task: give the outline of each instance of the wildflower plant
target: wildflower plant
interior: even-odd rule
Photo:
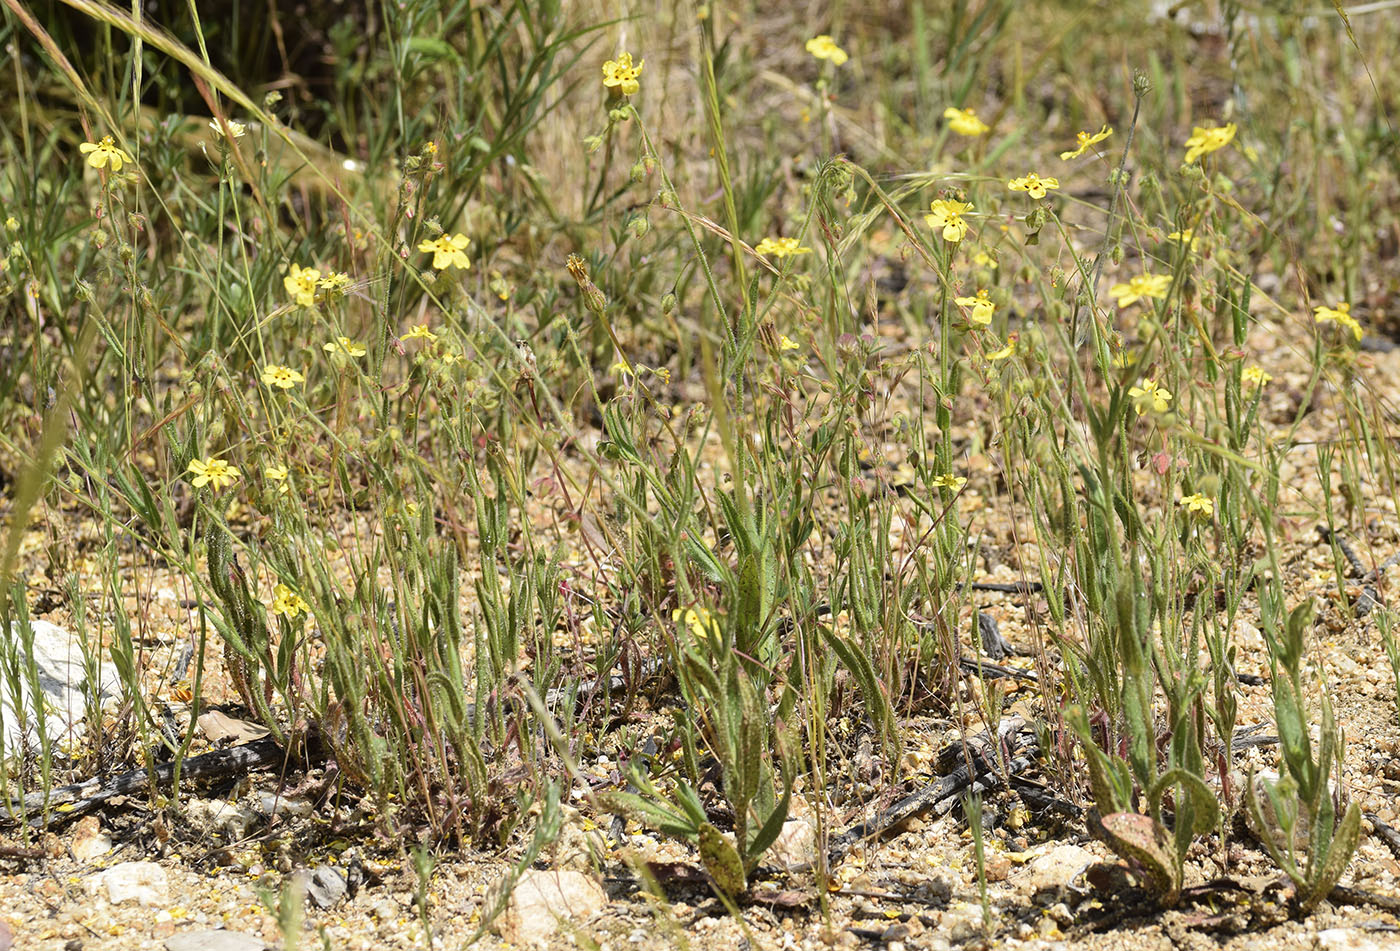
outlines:
[[[1051,177],[1043,178],[1032,171],[1024,176],[1008,181],[1008,188],[1013,191],[1024,192],[1031,198],[1037,200],[1044,199],[1050,190],[1057,190],[1060,186],[1058,179]]]
[[[1343,873],[1360,840],[1361,808],[1332,783],[1340,764],[1338,731],[1330,701],[1322,694],[1319,741],[1314,749],[1303,686],[1302,661],[1306,631],[1313,617],[1313,604],[1305,601],[1284,617],[1277,590],[1263,598],[1266,608],[1264,632],[1269,641],[1275,720],[1278,727],[1285,775],[1275,780],[1250,775],[1247,795],[1249,821],[1271,856],[1296,887],[1296,902],[1308,911],[1326,897]]]
[[[1200,157],[1216,152],[1233,141],[1238,127],[1233,123],[1229,123],[1225,126],[1195,127],[1192,134],[1185,143],[1187,150],[1184,161],[1187,165],[1196,162]]]
[[[471,261],[464,252],[471,240],[465,235],[459,233],[449,236],[445,234],[435,239],[421,241],[418,248],[420,252],[433,254],[432,267],[437,270],[445,270],[450,268],[467,269],[471,268]]]
[[[926,225],[941,235],[943,240],[951,244],[961,242],[966,236],[970,227],[963,216],[974,209],[972,203],[949,199],[936,199],[931,204],[931,212],[925,216]]]
[[[1098,133],[1078,132],[1076,145],[1074,149],[1061,152],[1059,157],[1063,161],[1068,161],[1082,156],[1096,145],[1110,137],[1114,130],[1105,124]]]
[[[977,116],[973,109],[948,107],[942,115],[948,124],[948,128],[959,136],[968,137],[979,137],[990,131],[990,127]]]
[[[833,39],[830,35],[823,34],[808,40],[805,45],[806,50],[817,59],[829,61],[833,65],[838,67],[844,65],[848,60],[848,55]]]
[[[128,153],[116,145],[112,136],[108,135],[103,137],[97,142],[84,142],[79,147],[80,153],[86,156],[87,164],[99,170],[109,169],[114,173],[119,173],[125,165],[134,165],[135,161]]]
[[[799,239],[790,237],[769,238],[765,237],[754,246],[755,253],[766,256],[771,256],[780,258],[810,253],[812,249],[800,245]]]
[[[982,326],[988,326],[991,322],[995,309],[995,304],[991,299],[988,292],[985,288],[980,290],[973,296],[955,298],[954,303],[970,309],[969,319],[972,323]]]
[[[394,837],[523,851],[482,910],[485,928],[509,886],[560,835],[565,795],[591,824],[615,810],[692,846],[719,894],[737,910],[799,797],[810,803],[824,840],[869,803],[848,774],[851,735],[866,734],[888,778],[924,711],[964,733],[998,725],[1012,692],[968,672],[987,574],[1015,576],[1013,639],[1037,664],[1016,708],[1038,730],[1045,782],[1101,817],[1094,829],[1168,905],[1189,886],[1191,848],[1225,843],[1237,808],[1310,908],[1340,880],[1360,833],[1342,779],[1340,716],[1302,658],[1312,619],[1282,606],[1308,585],[1296,545],[1274,527],[1332,505],[1289,457],[1303,439],[1335,446],[1352,531],[1387,517],[1366,500],[1395,495],[1393,454],[1360,320],[1383,319],[1371,280],[1394,176],[1366,130],[1375,105],[1340,81],[1323,109],[1291,79],[1315,65],[1271,30],[1230,50],[1251,126],[1195,126],[1182,151],[1179,117],[1195,89],[1171,73],[1086,103],[1073,90],[1122,88],[1096,30],[1052,43],[1007,6],[913,5],[908,43],[873,44],[859,22],[847,38],[788,31],[763,46],[817,79],[805,84],[768,67],[749,25],[698,17],[691,44],[674,45],[649,21],[627,21],[630,52],[592,42],[617,24],[573,25],[567,4],[367,8],[373,30],[327,29],[315,96],[253,97],[196,51],[123,9],[102,5],[99,49],[70,51],[81,68],[36,67],[43,110],[17,107],[0,134],[12,153],[0,178],[0,280],[14,316],[0,340],[0,464],[13,480],[0,626],[25,615],[20,561],[35,545],[119,674],[130,723],[83,762],[184,760],[206,698],[240,707],[291,753],[333,758],[341,792]],[[148,693],[164,651],[124,616],[130,581],[163,571],[189,589],[192,717],[171,733]],[[1232,780],[1245,620],[1260,619],[1282,754],[1279,775]],[[641,738],[666,752],[585,777],[582,759]],[[0,781],[31,789],[64,779],[56,744]],[[138,114],[112,76],[142,76],[162,108]],[[78,509],[97,518],[94,551],[75,549],[66,521]],[[582,143],[558,132],[598,112],[608,120]],[[13,645],[0,645],[0,678],[26,677]],[[432,860],[413,859],[426,923]],[[90,142],[76,115],[93,116],[113,134]],[[18,32],[22,62],[55,62]],[[1034,40],[1035,68],[1001,69]],[[989,787],[967,806],[1006,815]],[[1332,66],[1356,55],[1319,35]],[[1295,124],[1262,103],[1312,110]],[[1048,68],[1083,81],[1041,84]],[[1002,831],[977,829],[977,852]],[[1321,307],[1302,294],[1333,286]]]
[[[639,78],[646,60],[638,60],[634,66],[631,54],[625,51],[618,54],[617,58],[604,63],[602,69],[604,87],[621,96],[635,96],[640,90]]]

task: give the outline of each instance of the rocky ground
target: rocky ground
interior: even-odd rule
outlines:
[[[1186,898],[1176,910],[1160,911],[1122,870],[1121,863],[1072,816],[1034,815],[1014,793],[990,791],[986,803],[986,919],[973,843],[960,809],[933,808],[848,851],[822,890],[811,868],[818,840],[812,805],[799,796],[783,838],[734,916],[710,891],[693,850],[631,825],[618,842],[608,836],[610,816],[595,813],[578,785],[566,807],[562,834],[518,880],[503,914],[493,919],[497,898],[524,846],[519,834],[501,850],[466,853],[439,848],[429,875],[415,869],[410,842],[385,832],[392,826],[317,765],[308,771],[261,769],[183,791],[179,808],[156,809],[144,793],[117,797],[92,813],[23,837],[13,826],[0,828],[0,949],[288,948],[296,941],[343,949],[464,946],[490,920],[481,947],[719,947],[1042,948],[1068,942],[1093,948],[1224,947],[1378,948],[1399,945],[1400,865],[1373,822],[1399,825],[1400,749],[1395,683],[1373,614],[1355,619],[1338,591],[1332,555],[1300,500],[1316,489],[1308,474],[1309,451],[1285,462],[1286,508],[1277,523],[1282,559],[1296,598],[1313,597],[1320,608],[1308,659],[1317,682],[1328,684],[1347,740],[1344,782],[1368,815],[1360,847],[1343,883],[1381,898],[1357,903],[1326,902],[1309,918],[1290,917],[1278,874],[1240,822],[1227,843],[1205,838],[1189,859]],[[870,753],[859,722],[837,736],[850,759],[841,801],[825,806],[832,836],[937,779],[938,752],[962,736],[952,720],[923,713],[903,720],[905,754],[897,776]],[[170,693],[171,669],[193,629],[193,607],[180,581],[147,566],[132,568],[141,581],[126,608],[141,622],[151,694],[179,725],[185,708]],[[195,753],[255,740],[259,730],[244,721],[211,649],[204,696],[217,707],[200,719]],[[1351,536],[1363,561],[1377,565],[1400,549],[1393,499],[1367,500],[1364,537]],[[1034,598],[996,593],[979,602],[1014,646],[1034,643],[1028,620],[1042,608]],[[1295,349],[1269,354],[1262,327],[1260,348],[1280,377],[1265,409],[1285,421],[1308,370]],[[1241,674],[1269,675],[1262,637],[1248,615],[1235,629]],[[1263,684],[1241,686],[1239,727],[1270,726],[1270,691]],[[614,775],[629,752],[607,738],[580,765],[600,782]],[[1363,354],[1360,371],[1378,388],[1400,377],[1400,353]],[[1262,745],[1235,756],[1238,781],[1247,768],[1276,769],[1274,750]],[[968,498],[984,539],[999,537],[994,503]],[[1299,441],[1327,438],[1337,424],[1322,408],[1297,433]],[[985,580],[1012,582],[1025,567],[1009,556]],[[1038,716],[1037,695],[1010,704],[1030,720]],[[71,619],[56,605],[38,614],[62,627]],[[1400,579],[1394,566],[1381,579],[1381,596]],[[31,587],[51,586],[36,567]],[[1058,790],[1083,806],[1078,790]],[[968,700],[980,689],[968,678]]]

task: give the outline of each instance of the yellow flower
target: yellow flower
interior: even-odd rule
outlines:
[[[800,345],[795,342],[785,334],[780,334],[778,340],[778,346],[780,351],[792,351],[800,349]]]
[[[995,307],[994,303],[990,299],[987,289],[980,289],[975,297],[959,297],[954,299],[955,303],[961,306],[971,308],[972,312],[969,318],[975,324],[986,326],[990,324]]]
[[[1185,143],[1188,150],[1185,157],[1185,164],[1191,164],[1201,156],[1218,150],[1231,142],[1235,136],[1237,128],[1233,122],[1221,127],[1194,127],[1192,136]]]
[[[1129,389],[1129,396],[1133,400],[1135,409],[1138,415],[1144,415],[1149,409],[1156,414],[1166,413],[1173,395],[1163,387],[1158,386],[1154,380],[1148,379],[1141,382],[1140,386],[1134,386]]]
[[[427,324],[419,324],[412,327],[410,331],[401,336],[401,340],[405,341],[413,339],[423,339],[430,342],[438,339],[438,335],[428,329]]]
[[[967,234],[968,226],[962,215],[974,208],[971,203],[943,199],[931,201],[931,214],[925,216],[926,223],[934,230],[940,230],[945,241],[952,243],[960,242]]]
[[[618,360],[609,368],[611,372],[621,377],[624,383],[628,383],[634,377],[636,377],[643,373],[649,372],[647,367],[639,364],[635,365],[629,363],[626,358],[620,356]]]
[[[240,478],[240,471],[221,459],[211,458],[204,460],[195,459],[190,462],[187,469],[187,474],[193,475],[192,483],[197,489],[209,484],[216,493],[227,485],[231,485]]]
[[[445,234],[433,240],[423,240],[418,247],[419,252],[430,252],[434,254],[432,267],[437,270],[444,270],[450,267],[456,267],[460,269],[469,269],[472,264],[464,252],[471,240],[465,235],[459,233],[450,237]]]
[[[239,138],[246,134],[247,128],[245,124],[234,120],[227,120],[227,138]],[[220,135],[224,135],[225,131],[217,118],[211,118],[208,124],[212,131]]]
[[[807,253],[811,253],[811,248],[800,246],[797,238],[788,237],[769,238],[765,237],[753,248],[758,255],[771,255],[779,258]]]
[[[966,478],[950,474],[943,474],[933,479],[932,484],[937,487],[950,489],[955,492],[960,490],[967,482]]]
[[[1060,159],[1065,160],[1070,160],[1081,156],[1095,144],[1106,139],[1113,134],[1113,129],[1105,124],[1098,133],[1092,134],[1083,131],[1077,132],[1077,143],[1075,149],[1060,153]]]
[[[990,127],[980,120],[971,108],[960,109],[948,107],[942,115],[949,123],[949,128],[956,134],[969,137],[974,137],[982,135],[989,131]]]
[[[283,365],[269,364],[262,369],[261,380],[266,386],[289,389],[300,383],[304,382],[304,376],[299,372]]]
[[[102,169],[110,163],[112,173],[119,173],[124,164],[135,164],[134,159],[122,149],[116,146],[111,135],[104,136],[98,143],[84,142],[79,147],[80,153],[88,156],[87,164],[98,169]]]
[[[1214,501],[1198,493],[1180,498],[1179,503],[1189,514],[1197,516],[1203,519],[1210,519],[1214,513]]]
[[[702,605],[683,610],[679,609],[673,610],[673,620],[677,625],[689,630],[698,641],[713,637],[717,643],[721,638],[721,632],[718,622],[712,613]]]
[[[1018,334],[1009,334],[1005,347],[986,355],[987,361],[997,361],[1008,358],[1013,355],[1016,351],[1018,340]]]
[[[1260,367],[1256,365],[1251,365],[1244,368],[1241,374],[1241,379],[1244,384],[1260,387],[1264,386],[1272,379],[1272,375],[1268,373]]]
[[[1194,230],[1190,228],[1172,232],[1167,235],[1168,239],[1174,240],[1186,244],[1190,252],[1194,252],[1198,249],[1199,237],[1194,235]]]
[[[274,598],[271,610],[274,615],[285,616],[290,620],[302,613],[309,613],[309,606],[297,593],[284,584],[278,583],[274,589]]]
[[[1129,282],[1116,284],[1111,287],[1109,293],[1116,298],[1118,307],[1123,308],[1143,298],[1153,298],[1162,299],[1166,297],[1171,281],[1171,275],[1157,275],[1146,273],[1132,277]]]
[[[816,58],[831,61],[834,65],[839,67],[848,61],[848,54],[838,46],[830,35],[823,34],[808,40],[805,45],[806,50]]]
[[[264,473],[265,477],[271,480],[279,482],[285,481],[289,476],[289,471],[285,465],[279,464],[274,464],[265,468]]]
[[[973,261],[975,265],[992,270],[998,269],[999,263],[995,256],[985,251],[978,251],[973,257]]]
[[[1363,333],[1361,326],[1350,314],[1350,304],[1346,302],[1340,302],[1333,308],[1320,305],[1315,307],[1315,322],[1320,323],[1334,321],[1353,333],[1358,342],[1362,337]]]
[[[341,292],[351,284],[350,276],[343,272],[331,271],[317,282],[319,287],[331,294]]]
[[[323,345],[323,351],[335,355],[347,355],[353,358],[363,357],[366,352],[364,347],[343,335]]]
[[[1032,172],[1021,178],[1010,180],[1008,184],[1009,189],[1015,191],[1025,191],[1032,199],[1039,200],[1045,197],[1048,189],[1056,189],[1060,187],[1057,179],[1052,177],[1043,178]]]
[[[639,60],[634,67],[630,53],[621,51],[616,60],[606,61],[603,65],[603,83],[608,89],[616,91],[625,96],[635,95],[640,89],[638,78],[643,68],[644,60]]]
[[[284,278],[284,288],[297,304],[303,307],[312,307],[315,303],[315,293],[321,276],[319,270],[312,268],[302,268],[295,263],[291,263],[289,272]]]

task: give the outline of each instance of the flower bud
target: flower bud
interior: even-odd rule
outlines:
[[[1143,205],[1156,204],[1161,200],[1161,183],[1154,173],[1149,172],[1141,178],[1139,185],[1139,204]]]

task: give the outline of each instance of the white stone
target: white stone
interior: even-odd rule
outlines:
[[[1380,945],[1371,937],[1355,929],[1338,927],[1323,930],[1316,933],[1316,945],[1322,951],[1379,951]]]
[[[527,870],[520,878],[512,891],[507,909],[497,927],[504,941],[513,945],[545,945],[561,928],[561,922],[580,923],[606,906],[607,898],[601,886],[591,877],[580,872],[563,870]]]
[[[72,742],[81,736],[80,724],[86,712],[86,672],[80,639],[62,628],[44,620],[30,620],[29,625],[33,635],[30,655],[25,657],[20,622],[12,623],[4,650],[18,652],[21,664],[21,690],[18,698],[11,695],[8,682],[0,677],[0,713],[4,721],[4,729],[0,736],[0,756],[8,757],[18,752],[23,742],[36,747],[39,743],[29,670],[33,668],[45,704],[44,733],[54,743]],[[100,703],[117,699],[118,677],[113,666],[93,658]]]
[[[1021,884],[1033,893],[1042,889],[1051,889],[1069,885],[1084,869],[1099,860],[1095,854],[1079,846],[1068,844],[1063,844],[1034,859],[1015,877],[1017,884]]]
[[[222,930],[201,930],[181,933],[173,936],[163,943],[167,951],[263,951],[266,947],[266,942],[255,936],[238,932]]]
[[[782,830],[762,860],[771,863],[790,873],[798,872],[810,868],[815,860],[817,851],[816,830],[812,822],[805,818],[791,818],[784,822]]]
[[[223,834],[233,839],[243,839],[251,828],[263,821],[262,816],[247,808],[236,806],[226,801],[191,798],[182,803],[185,815],[196,828],[206,835]]]
[[[70,846],[74,856],[78,861],[87,863],[112,851],[112,843],[109,837],[102,832],[97,816],[87,816],[75,826],[73,838]]]
[[[91,877],[87,883],[90,894],[99,895],[105,890],[108,901],[114,904],[133,902],[149,906],[159,906],[166,902],[168,894],[168,883],[165,869],[152,862],[137,861],[119,864]]]
[[[264,814],[269,815],[289,815],[303,818],[311,815],[314,809],[313,803],[308,799],[301,797],[289,798],[284,794],[280,795],[274,790],[258,790],[257,795],[259,804]]]
[[[209,740],[216,743],[227,741],[234,744],[247,743],[270,735],[270,730],[259,724],[226,715],[218,711],[207,711],[198,717],[197,722],[200,729]]]

